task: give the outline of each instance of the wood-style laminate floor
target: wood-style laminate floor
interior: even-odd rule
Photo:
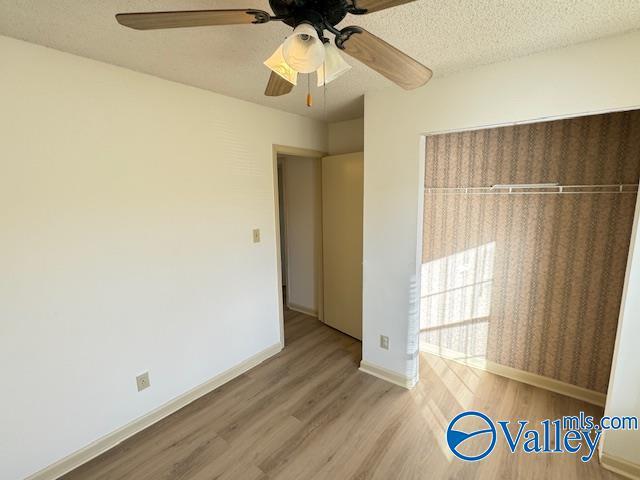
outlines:
[[[598,479],[615,477],[600,467],[596,458],[585,464],[576,455],[564,454],[530,455],[508,453],[506,446],[499,443],[492,454],[483,460],[472,464],[460,461],[451,454],[445,443],[444,432],[451,418],[465,409],[479,409],[495,419],[531,419],[555,418],[583,410],[594,415],[602,414],[600,409],[572,399],[428,355],[422,355],[420,384],[413,390],[408,391],[358,371],[361,352],[361,343],[307,316],[287,310],[285,324],[286,348],[279,354],[63,477],[67,480],[133,479],[138,480],[185,479],[191,480],[316,479],[524,479]]]

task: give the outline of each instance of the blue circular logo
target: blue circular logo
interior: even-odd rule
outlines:
[[[467,411],[458,415],[449,423],[446,434],[447,443],[451,451],[460,459],[471,462],[481,460],[491,453],[495,446],[497,436],[495,427],[491,419],[483,413],[475,411]],[[482,436],[487,438],[482,441],[488,446],[484,449],[480,448],[481,453],[477,454],[465,454],[460,452],[465,443],[468,439],[477,437]],[[455,429],[456,424],[469,416],[475,424],[481,424],[481,428],[475,428],[470,432]],[[480,443],[481,447],[484,444]]]

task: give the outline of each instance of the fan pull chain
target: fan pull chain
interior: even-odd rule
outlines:
[[[323,107],[324,113],[323,111],[325,122],[327,121],[327,96],[326,67],[326,63],[323,62],[323,94]]]
[[[307,107],[312,107],[313,103],[313,101],[310,89],[310,80],[311,74],[308,74],[307,78],[308,80],[308,88],[307,99],[306,101]]]

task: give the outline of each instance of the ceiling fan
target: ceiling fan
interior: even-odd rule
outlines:
[[[325,85],[347,71],[350,67],[340,56],[340,50],[345,52],[401,87],[408,90],[420,87],[430,80],[433,71],[373,34],[358,26],[350,26],[340,29],[335,28],[348,13],[358,15],[372,13],[411,2],[416,0],[268,0],[275,16],[261,10],[249,9],[205,10],[162,12],[122,13],[115,16],[120,25],[140,30],[246,24],[262,24],[271,21],[280,21],[294,28],[293,32],[264,64],[272,70],[265,92],[266,96],[278,96],[288,94],[297,83],[298,73],[317,73],[319,87]],[[325,36],[325,30],[334,35],[334,45]]]

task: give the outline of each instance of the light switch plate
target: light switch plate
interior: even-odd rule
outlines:
[[[150,387],[149,373],[148,372],[144,372],[136,377],[137,387],[137,388],[139,392],[149,387]]]
[[[389,349],[389,338],[388,336],[380,335],[380,348],[387,350]]]
[[[258,243],[261,241],[260,234],[260,229],[254,229],[253,232],[253,241],[254,243]]]

